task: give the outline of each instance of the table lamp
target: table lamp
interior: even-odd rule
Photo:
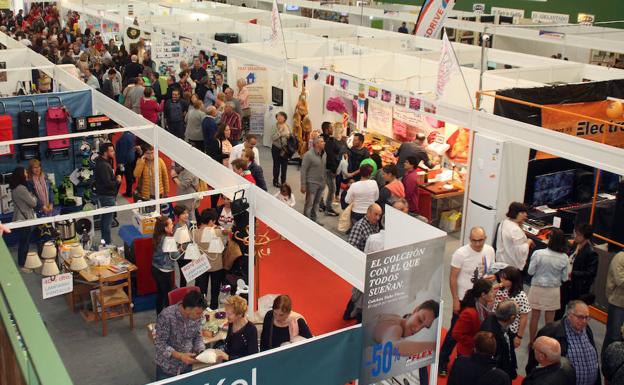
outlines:
[[[48,241],[46,242],[45,242],[42,249],[41,258],[44,259],[52,259],[56,258],[57,252],[56,248],[53,242],[49,241]]]
[[[180,227],[175,231],[174,236],[173,236],[176,242],[176,243],[181,244],[189,243],[191,240],[189,231],[187,227],[183,226],[184,227]]]
[[[42,263],[38,256],[36,252],[28,252],[24,266],[24,268],[31,269],[36,269],[42,266]]]
[[[58,275],[60,272],[55,260],[53,259],[45,259],[41,273],[44,276],[51,276]]]
[[[73,271],[79,271],[87,268],[88,266],[83,255],[72,255],[71,258],[70,269]]]
[[[201,255],[201,253],[196,243],[191,243],[186,247],[185,254],[185,258],[183,259],[189,260],[193,260],[198,259]]]
[[[202,234],[201,238],[201,242],[204,243],[210,242],[217,237],[216,236],[214,229],[210,228],[204,228]]]
[[[79,243],[75,244],[73,244],[70,248],[70,256],[71,258],[78,257],[83,257],[85,253],[83,248],[81,244]]]
[[[168,236],[164,238],[163,243],[163,252],[169,252],[167,253],[173,252],[177,252],[178,250],[177,246],[176,241],[173,237],[169,236]]]

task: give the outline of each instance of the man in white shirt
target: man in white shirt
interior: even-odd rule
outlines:
[[[254,163],[260,166],[259,155],[258,149],[256,148],[257,140],[257,136],[253,134],[249,134],[245,136],[245,140],[241,143],[233,147],[230,153],[229,162],[229,167],[232,168],[231,165],[234,160],[242,157],[243,153],[245,149],[249,148],[253,150],[255,156]]]
[[[440,362],[439,371],[441,375],[446,375],[449,357],[456,343],[451,334],[455,323],[459,317],[460,303],[467,291],[473,287],[473,279],[484,278],[495,280],[495,276],[487,274],[495,260],[495,252],[492,246],[484,244],[487,238],[485,231],[482,227],[473,227],[470,232],[470,243],[457,249],[452,256],[449,282],[453,303],[453,313],[451,322],[451,326],[447,334],[440,352]]]

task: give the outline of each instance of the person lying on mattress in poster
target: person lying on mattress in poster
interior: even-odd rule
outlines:
[[[424,328],[430,328],[439,315],[439,303],[433,300],[427,300],[416,307],[412,313],[402,316],[398,314],[379,314],[373,336],[375,343],[384,343],[388,341],[392,341],[399,352],[400,356],[416,356],[427,351],[434,351],[436,346],[436,341],[409,341],[408,337],[415,335]]]

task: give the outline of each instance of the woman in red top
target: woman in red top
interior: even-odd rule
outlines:
[[[152,98],[153,93],[153,89],[150,87],[146,87],[144,92],[144,96],[140,99],[140,107],[141,115],[146,119],[155,124],[158,124],[158,114],[163,111],[164,100],[159,103]]]
[[[459,317],[452,331],[452,336],[457,342],[457,351],[458,355],[468,356],[472,354],[474,349],[474,337],[480,329],[481,323],[489,314],[494,301],[494,294],[493,285],[490,281],[483,279],[478,279],[473,283],[473,288],[467,291],[461,303],[461,308]]]

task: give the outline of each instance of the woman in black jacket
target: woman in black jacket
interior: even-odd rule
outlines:
[[[580,224],[575,227],[574,234],[574,242],[571,248],[570,261],[572,268],[569,276],[570,280],[562,284],[560,298],[561,302],[561,306],[555,315],[555,321],[564,317],[567,304],[571,301],[579,299],[587,303],[593,303],[593,296],[590,291],[597,274],[599,258],[591,243],[591,238],[593,235],[593,227],[589,224]]]
[[[288,295],[279,295],[274,301],[271,311],[267,312],[264,319],[260,343],[260,350],[263,351],[278,347],[286,343],[292,343],[304,339],[312,338],[312,334],[304,318],[299,314],[292,311],[292,301]]]

